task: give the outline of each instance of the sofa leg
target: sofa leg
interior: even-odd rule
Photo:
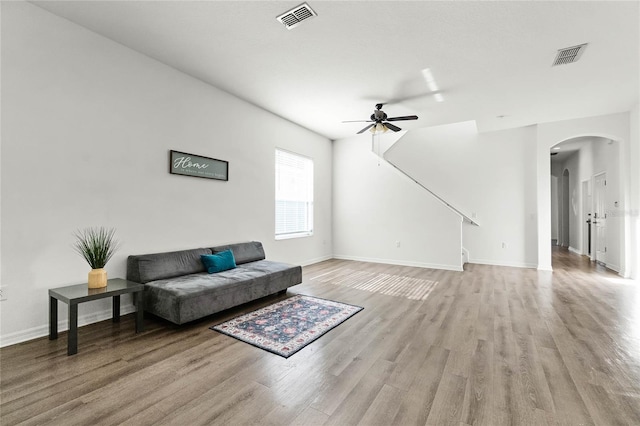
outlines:
[[[285,289],[280,291],[279,290],[278,295],[281,295],[286,294],[287,290],[288,289]]]

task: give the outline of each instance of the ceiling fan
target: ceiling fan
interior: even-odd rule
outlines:
[[[417,120],[419,116],[413,115],[409,116],[391,117],[387,117],[387,114],[381,110],[383,103],[377,103],[375,109],[369,120],[342,121],[343,123],[352,122],[365,122],[372,123],[356,133],[359,134],[369,130],[373,133],[380,132],[386,132],[387,130],[391,130],[395,132],[399,131],[402,129],[389,122],[397,121],[412,120]]]

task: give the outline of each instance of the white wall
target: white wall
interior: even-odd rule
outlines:
[[[97,225],[115,227],[123,247],[106,267],[110,277],[125,277],[127,255],[198,247],[248,240],[262,240],[269,259],[305,264],[330,257],[332,244],[331,198],[332,142],[286,121],[26,2],[2,2],[2,189],[1,285],[8,289],[9,300],[1,302],[1,345],[47,334],[48,288],[85,282],[89,267],[71,248],[74,229]],[[274,240],[274,147],[281,147],[315,159],[315,236],[281,241]],[[170,175],[168,171],[168,151],[173,149],[230,161],[229,182]],[[85,323],[109,315],[109,302],[81,304],[80,315]],[[66,306],[60,306],[60,318],[66,318]]]
[[[441,198],[468,217],[477,216],[475,199],[468,196],[466,175],[460,175],[460,170],[479,170],[480,165],[464,153],[477,144],[478,134],[475,121],[463,122],[417,129],[406,132],[396,143],[384,153],[384,157],[423,184]],[[481,217],[473,218],[482,221]],[[474,196],[480,197],[481,193]]]
[[[580,252],[579,233],[579,213],[578,209],[580,173],[580,153],[578,152],[567,159],[565,166],[569,173],[568,192],[567,194],[562,194],[567,196],[568,206],[568,214],[567,216],[569,220],[568,233],[568,246],[571,251],[578,253]]]
[[[531,161],[534,156],[536,133],[535,127],[526,127],[495,132],[480,133],[459,131],[457,126],[448,125],[409,131],[384,156],[431,190],[478,222],[480,226],[463,223],[463,245],[469,252],[469,262],[474,263],[494,264],[523,267],[536,267],[535,200],[535,170]],[[547,241],[550,234],[549,230],[546,235]]]
[[[626,255],[630,276],[637,280],[640,280],[640,104],[636,104],[630,113],[630,147],[627,158],[628,160],[629,180],[630,184],[629,191],[629,207],[625,213],[625,217],[628,218],[629,226],[629,234]],[[623,151],[620,158],[624,158],[626,153]]]
[[[592,201],[591,197],[583,193],[583,182],[587,181],[587,189],[592,188],[593,168],[593,144],[609,142],[608,140],[600,138],[592,138],[591,142],[581,147],[579,151],[579,167],[580,171],[576,183],[577,211],[576,220],[574,233],[576,234],[576,247],[577,252],[584,255],[588,255],[588,243],[585,236],[587,228],[586,222],[590,217],[586,215],[591,211],[592,207],[591,205]],[[618,170],[617,164],[610,166]],[[585,203],[588,203],[588,208],[585,210]]]
[[[558,177],[552,175],[551,178],[551,235],[551,240],[559,241],[558,227],[558,192]]]
[[[333,190],[334,222],[334,257],[349,259],[457,270],[461,270],[461,217],[447,208],[418,185],[371,152],[371,137],[367,134],[334,142],[334,186]],[[399,240],[400,248],[395,245]]]
[[[552,240],[556,235],[557,243],[558,245],[562,245],[562,186],[563,164],[554,160],[551,164],[551,187],[550,191],[551,197],[551,230]]]

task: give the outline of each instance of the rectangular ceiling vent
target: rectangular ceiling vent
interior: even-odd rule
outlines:
[[[558,50],[557,55],[552,65],[553,66],[561,65],[575,62],[579,59],[586,48],[587,43],[579,45]]]
[[[284,13],[276,18],[280,22],[288,29],[292,29],[298,25],[303,21],[318,15],[313,11],[307,3],[304,3]]]

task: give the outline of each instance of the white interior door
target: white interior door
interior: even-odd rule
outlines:
[[[594,176],[594,189],[593,193],[594,201],[594,213],[592,221],[593,231],[593,242],[592,249],[595,254],[595,260],[600,263],[606,264],[606,180],[606,173],[601,173]]]

